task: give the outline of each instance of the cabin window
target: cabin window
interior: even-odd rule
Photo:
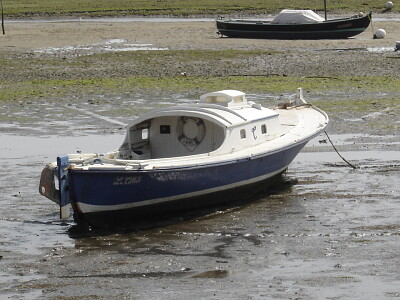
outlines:
[[[142,140],[146,140],[149,139],[149,130],[150,129],[146,128],[142,130]]]
[[[227,98],[223,96],[208,96],[205,101],[207,103],[227,103]]]
[[[266,134],[267,132],[267,128],[265,124],[261,125],[261,132],[262,134]]]
[[[243,100],[243,96],[235,96],[237,97],[233,97],[235,98],[233,99],[235,103],[239,103],[244,102]]]
[[[170,132],[170,125],[160,125],[160,134],[170,134],[171,130]]]
[[[246,137],[246,133],[245,129],[241,129],[240,131],[240,135],[241,139],[245,139]]]

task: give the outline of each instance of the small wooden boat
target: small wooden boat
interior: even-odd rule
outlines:
[[[357,15],[347,18],[325,20],[321,17],[310,10],[283,10],[273,21],[252,20],[230,19],[225,20],[221,19],[216,21],[218,32],[221,36],[237,38],[281,39],[285,40],[296,39],[343,39],[355,36],[366,30],[371,21],[372,15],[372,10],[365,14],[361,13]]]
[[[322,111],[303,100],[301,88],[294,100],[273,109],[264,108],[259,104],[248,101],[244,93],[233,90],[227,90],[209,93],[201,96],[199,104],[174,106],[151,112],[138,118],[128,125],[125,139],[118,150],[106,153],[72,154],[58,157],[56,162],[48,164],[42,172],[39,191],[43,195],[59,204],[61,218],[69,218],[71,206],[78,224],[85,223],[95,227],[116,227],[151,219],[162,218],[172,213],[196,210],[200,208],[234,202],[244,198],[253,196],[286,170],[288,166],[309,140],[319,135],[328,123],[328,116]]]

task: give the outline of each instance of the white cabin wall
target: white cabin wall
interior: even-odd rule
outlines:
[[[179,117],[173,116],[171,117],[164,117],[156,118],[151,121],[150,134],[151,153],[151,158],[161,158],[170,157],[185,156],[206,153],[213,151],[221,145],[224,138],[224,130],[217,125],[206,120],[204,120],[205,130],[205,134],[203,139],[199,145],[192,151],[185,147],[178,139],[177,127]],[[170,133],[166,134],[160,133],[160,125],[170,125]]]
[[[266,142],[277,137],[272,133],[280,132],[281,125],[279,121],[278,117],[273,117],[256,122],[239,126],[234,127],[227,130],[227,136],[226,140],[229,141],[220,148],[218,152],[221,153],[229,153],[235,151],[242,150],[247,148],[251,149],[251,147]],[[266,125],[266,133],[262,133],[262,125]],[[241,130],[244,130],[245,134],[245,138],[242,138]],[[254,134],[252,129],[255,127]]]
[[[280,122],[279,117],[275,117],[268,121],[267,126],[267,130],[268,140],[274,139],[278,137],[277,134],[281,135],[281,130],[282,126]]]

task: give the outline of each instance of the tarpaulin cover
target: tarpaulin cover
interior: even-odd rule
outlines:
[[[311,10],[292,10],[286,9],[281,11],[279,15],[278,15],[273,19],[271,23],[276,24],[297,24],[312,23],[316,23],[324,21],[324,19],[320,16]]]

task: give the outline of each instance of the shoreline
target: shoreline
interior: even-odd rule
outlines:
[[[216,15],[204,15],[182,16],[155,15],[147,16],[143,16],[137,15],[92,17],[75,15],[67,16],[45,17],[42,16],[38,17],[16,17],[4,20],[5,25],[16,23],[62,23],[77,22],[100,23],[104,22],[119,23],[144,22],[154,23],[189,22],[213,22],[217,19],[221,18],[244,19],[256,20],[260,19],[270,21],[278,14],[272,14],[268,14],[256,15],[252,14],[244,15],[240,14],[239,16],[226,14]],[[387,13],[379,13],[373,12],[372,22],[400,22],[400,13],[395,13],[391,12]],[[328,15],[328,19],[346,18],[355,14],[351,12],[345,13],[332,13]],[[320,14],[322,12],[316,12]]]
[[[400,38],[400,22],[375,22],[362,33],[353,38],[338,40],[274,40],[231,38],[222,38],[218,36],[215,22],[202,20],[158,22],[139,21],[131,22],[113,22],[106,19],[97,22],[75,21],[68,22],[58,21],[45,22],[29,21],[8,23],[6,35],[0,35],[0,58],[14,65],[3,65],[4,74],[0,74],[0,80],[12,82],[27,78],[35,78],[37,71],[31,68],[26,69],[25,64],[37,65],[38,61],[26,61],[33,58],[48,59],[47,67],[67,75],[67,78],[85,78],[89,74],[104,76],[99,69],[103,58],[95,54],[108,54],[107,70],[117,71],[115,75],[120,77],[161,76],[170,76],[184,71],[192,75],[201,76],[214,75],[221,76],[244,74],[262,75],[269,74],[288,76],[385,76],[394,77],[400,67],[398,52],[394,52],[396,43]],[[74,68],[74,73],[69,75],[69,69],[62,61],[78,63],[77,58],[90,56],[92,63],[84,68]],[[118,56],[118,52],[132,55],[131,61],[121,61],[129,68],[121,74],[117,70],[122,66]],[[145,64],[135,59],[135,56],[147,50],[153,64]],[[373,31],[383,27],[388,35],[383,39],[373,39]],[[218,53],[225,62],[219,60],[221,66],[215,65],[214,58],[199,52]],[[184,62],[176,51],[198,52]],[[228,58],[231,50],[246,53],[246,58]],[[172,51],[167,60],[165,55],[151,55],[153,50]],[[52,73],[43,74],[41,69],[41,79],[52,79]],[[23,73],[18,74],[19,64]]]
[[[5,22],[6,35],[0,35],[0,52],[31,50],[36,48],[85,45],[118,38],[166,47],[172,50],[199,49],[287,49],[288,44],[290,48],[329,49],[394,46],[400,38],[400,23],[388,17],[400,18],[399,14],[385,15],[385,19],[373,18],[370,26],[362,33],[353,38],[338,40],[279,40],[219,38],[216,32],[215,19],[205,18],[126,17],[106,18],[38,19],[9,20]],[[373,39],[373,32],[381,28],[387,32],[385,39]]]

